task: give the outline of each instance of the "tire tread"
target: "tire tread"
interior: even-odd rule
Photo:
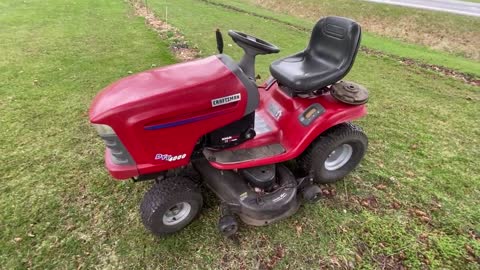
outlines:
[[[309,173],[315,175],[315,169],[312,163],[314,157],[312,156],[316,153],[323,153],[327,151],[329,147],[337,141],[342,140],[348,137],[359,137],[365,139],[365,146],[368,147],[368,140],[362,128],[349,122],[345,122],[337,125],[329,129],[322,134],[316,139],[298,159],[300,166],[305,173]],[[316,179],[317,182],[322,183],[329,183],[321,180],[322,179]]]
[[[146,228],[156,235],[161,236],[170,233],[163,233],[152,228],[152,217],[155,211],[160,208],[164,204],[177,200],[187,194],[199,194],[200,202],[200,208],[203,201],[201,198],[201,193],[199,187],[191,180],[185,177],[170,177],[155,183],[153,185],[145,194],[142,202],[140,206],[140,213],[142,222]]]

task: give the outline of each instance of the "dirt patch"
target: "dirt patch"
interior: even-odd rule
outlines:
[[[381,57],[387,57],[395,60],[404,65],[416,67],[435,72],[443,75],[449,77],[462,81],[467,84],[475,86],[480,86],[480,78],[477,78],[469,74],[464,73],[453,70],[442,66],[429,64],[423,62],[408,58],[395,56],[396,55],[387,54],[383,52],[376,50],[371,49],[364,47],[360,47],[362,52],[368,55],[373,55]]]
[[[283,246],[279,245],[275,247],[274,254],[268,258],[262,259],[260,259],[259,269],[268,270],[274,269],[278,262],[282,260],[285,256],[285,250]]]
[[[201,1],[208,4],[220,7],[237,12],[246,14],[265,19],[271,21],[277,22],[288,26],[298,30],[305,31],[310,31],[310,29],[287,22],[281,20],[273,17],[262,15],[235,7],[236,6],[231,6],[229,5],[208,0],[199,0]]]
[[[351,261],[345,257],[333,255],[325,258],[320,259],[318,269],[327,269],[344,270],[348,270],[355,269],[355,263]],[[314,267],[312,267],[312,269],[317,269]]]
[[[156,17],[154,12],[147,7],[143,1],[139,0],[129,0],[129,2],[133,8],[135,15],[143,17],[145,19],[145,23],[152,29],[159,34],[162,39],[170,39],[172,42],[170,48],[172,52],[178,60],[183,62],[192,60],[198,57],[199,51],[195,48],[191,46],[186,42],[184,37],[178,29],[164,22]]]
[[[392,255],[386,255],[382,254],[376,255],[372,257],[373,261],[375,261],[380,269],[391,269],[400,270],[407,269],[404,264],[403,261],[404,261],[406,257],[404,253],[400,251],[400,253]]]
[[[446,76],[461,80],[466,83],[475,86],[480,86],[480,79],[474,77],[470,75],[455,71],[456,70],[449,69],[441,66],[428,64],[424,63],[418,62],[414,60],[406,58],[402,58],[400,63],[410,66],[416,66],[421,67],[425,69],[433,71],[438,72]]]

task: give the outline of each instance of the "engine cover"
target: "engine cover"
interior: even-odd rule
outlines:
[[[235,146],[247,140],[254,138],[255,134],[254,128],[255,112],[252,112],[241,119],[225,126],[210,133],[207,137],[207,142],[206,147],[217,149],[222,149]]]
[[[198,141],[206,135],[238,121],[252,114],[258,106],[259,96],[256,84],[245,75],[231,58],[225,55],[215,55],[207,58],[150,70],[129,76],[110,85],[97,95],[89,111],[90,121],[96,124],[104,124],[112,128],[135,162],[140,175],[153,173],[187,165]],[[239,135],[250,127],[253,121],[248,120],[237,130]],[[214,134],[211,141],[221,140],[231,135],[221,136]],[[137,175],[122,174],[121,178],[133,177]]]

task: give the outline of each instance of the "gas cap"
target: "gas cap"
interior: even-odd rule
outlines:
[[[368,100],[368,93],[367,89],[363,86],[352,82],[346,81],[340,81],[332,86],[330,91],[332,96],[341,102],[354,105],[358,105],[366,103]]]

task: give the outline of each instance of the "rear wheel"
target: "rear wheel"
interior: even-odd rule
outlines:
[[[186,226],[198,215],[203,203],[203,199],[200,191],[195,183],[190,179],[183,177],[173,177],[165,179],[160,182],[154,184],[150,190],[145,194],[140,207],[142,221],[146,228],[156,235],[161,236],[177,232]]]
[[[344,123],[334,127],[323,134],[311,145],[299,160],[301,166],[306,172],[310,172],[314,177],[314,181],[322,184],[335,182],[341,179],[349,173],[360,163],[366,152],[368,144],[368,140],[366,136],[360,128],[350,123]]]

